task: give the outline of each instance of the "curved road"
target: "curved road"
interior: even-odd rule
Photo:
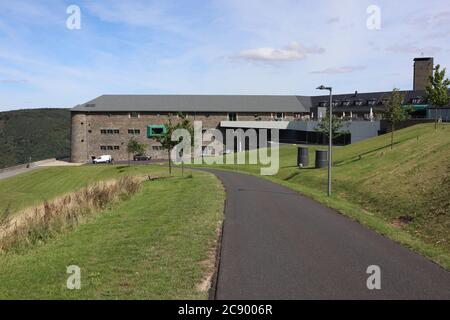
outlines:
[[[287,188],[254,176],[223,171],[206,169],[221,178],[226,189],[227,195],[223,238],[216,293],[216,299],[450,299],[450,273],[419,255],[345,217],[317,202]],[[378,265],[381,271],[381,290],[369,290],[365,284],[369,276],[366,272],[369,265]]]

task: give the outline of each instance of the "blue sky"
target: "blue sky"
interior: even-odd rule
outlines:
[[[423,56],[434,56],[437,63],[450,68],[450,8],[447,0],[410,1],[320,0],[313,1],[299,0],[183,0],[179,1],[109,0],[0,0],[0,111],[13,109],[43,107],[69,107],[85,102],[102,94],[290,94],[309,95],[317,93],[315,88],[320,84],[332,85],[337,93],[390,90],[394,87],[409,90],[412,86],[412,58]],[[81,11],[81,30],[71,30],[66,27],[68,5],[78,5]],[[381,26],[379,30],[369,30],[366,23],[369,16],[367,9],[371,4],[381,8]]]

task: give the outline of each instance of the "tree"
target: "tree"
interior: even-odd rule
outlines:
[[[128,143],[127,146],[127,150],[128,154],[139,155],[144,153],[146,149],[146,145],[143,143],[141,143],[134,138],[131,138]],[[128,158],[128,166],[130,163],[130,155]]]
[[[438,120],[437,113],[437,108],[442,107],[447,104],[450,100],[447,93],[450,85],[450,80],[447,78],[445,78],[446,68],[440,69],[440,65],[438,64],[435,69],[434,74],[430,76],[429,80],[429,84],[426,88],[426,95],[428,100],[435,109],[435,131],[437,128],[437,124]]]
[[[167,123],[164,125],[166,130],[162,133],[154,136],[153,139],[160,143],[163,149],[167,150],[168,154],[169,170],[170,175],[172,171],[171,163],[172,164],[171,156],[171,152],[174,147],[180,142],[178,141],[172,141],[172,135],[175,130],[180,129],[185,129],[189,131],[192,137],[193,135],[193,127],[191,121],[186,118],[182,113],[178,114],[179,121],[175,125],[172,121],[173,114],[169,114]]]
[[[348,127],[348,122],[345,120],[340,118],[335,115],[333,115],[332,120],[332,128],[333,136],[332,138],[334,139],[344,134],[348,133],[348,130],[343,130],[343,129]],[[322,133],[328,138],[329,136],[329,110],[328,110],[325,116],[321,120],[317,126],[316,126],[315,130]]]
[[[395,126],[398,121],[406,120],[409,116],[408,111],[403,108],[403,104],[404,96],[400,93],[398,88],[394,88],[388,101],[386,106],[386,110],[384,112],[384,118],[388,121],[391,126],[391,149],[393,149],[394,139]]]

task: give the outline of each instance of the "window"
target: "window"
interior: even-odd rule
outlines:
[[[361,100],[355,100],[355,106],[362,106],[363,105],[363,101]]]
[[[284,118],[284,114],[282,113],[276,113],[276,119],[283,119]]]
[[[328,106],[328,102],[326,101],[321,101],[319,104],[320,107],[324,107]]]
[[[342,103],[343,106],[350,106],[350,100],[344,100]]]
[[[162,146],[152,146],[152,150],[157,151],[163,150]]]
[[[235,113],[228,113],[228,120],[231,121],[237,121],[237,114]]]
[[[138,112],[130,112],[129,117],[134,118],[138,118],[140,117],[140,113]]]
[[[104,129],[102,129],[100,130],[101,134],[105,134],[108,132]]]
[[[117,129],[112,130],[114,131],[114,134],[118,134],[121,132]]]
[[[140,135],[140,129],[128,129],[128,134],[135,135]]]
[[[376,99],[372,99],[368,100],[368,105],[373,106],[376,104]]]
[[[100,149],[103,150],[107,150],[107,147],[105,146],[100,146]]]
[[[113,146],[107,146],[107,150],[113,150]]]
[[[333,100],[332,105],[334,106],[332,107],[337,107],[338,106],[340,102],[337,100]]]
[[[160,136],[168,132],[165,126],[163,125],[151,125],[147,127],[147,137],[150,138],[157,136]]]
[[[112,129],[108,129],[107,132],[109,134],[113,134],[114,131]]]
[[[119,150],[121,148],[118,146],[114,146],[114,150]]]

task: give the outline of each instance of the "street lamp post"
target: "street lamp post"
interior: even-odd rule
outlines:
[[[327,194],[330,198],[332,191],[332,160],[332,138],[333,134],[332,129],[332,119],[333,115],[332,110],[332,87],[326,87],[322,85],[317,88],[319,90],[328,90],[330,94],[329,97],[330,98],[329,103],[329,135],[328,156],[328,189]]]

